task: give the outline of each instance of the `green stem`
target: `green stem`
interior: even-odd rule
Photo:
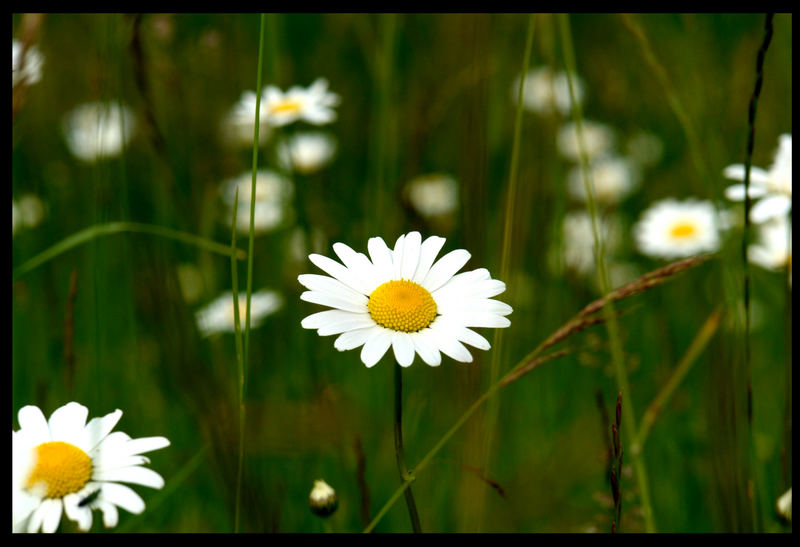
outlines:
[[[394,418],[394,435],[396,455],[398,470],[400,475],[401,481],[405,482],[409,474],[405,462],[403,445],[402,422],[402,369],[400,365],[396,363],[394,365]],[[418,514],[414,498],[409,486],[404,491],[406,501],[412,526],[414,533],[421,533],[421,528]]]
[[[101,236],[122,233],[145,233],[179,241],[212,252],[226,256],[242,259],[246,256],[243,250],[237,249],[232,250],[229,246],[191,234],[156,225],[132,222],[111,222],[91,226],[71,235],[48,248],[13,270],[12,279],[15,281],[32,270],[75,247]]]
[[[587,198],[587,204],[592,221],[592,227],[595,246],[595,259],[602,294],[608,294],[610,289],[604,254],[604,245],[599,233],[596,204],[594,198],[594,192],[582,134],[582,115],[580,105],[576,102],[573,78],[576,71],[576,66],[568,16],[560,13],[559,17],[573,118],[576,128],[581,167]],[[612,301],[608,300],[602,308],[605,320],[618,389],[622,394],[623,402],[626,409],[623,422],[626,432],[626,438],[633,439],[637,431],[627,375],[618,329],[618,324]],[[647,473],[641,454],[633,454],[633,462],[639,487],[646,532],[655,532],[655,524],[650,500]]]
[[[238,294],[238,269],[237,262],[231,259],[233,309],[235,340],[237,363],[239,415],[239,437],[235,507],[234,528],[235,532],[239,532],[241,489],[243,478],[244,431],[245,423],[244,389],[245,373],[240,313]],[[231,246],[235,249],[236,241],[236,222],[238,211],[238,186],[235,191],[232,216],[232,237]]]

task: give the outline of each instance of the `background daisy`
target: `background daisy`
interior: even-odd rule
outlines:
[[[18,414],[19,430],[12,432],[12,523],[14,532],[56,532],[63,513],[83,531],[88,531],[92,524],[92,511],[96,508],[102,512],[104,525],[108,528],[116,526],[118,519],[118,506],[134,514],[141,513],[145,507],[144,500],[123,482],[161,489],[165,483],[159,474],[144,466],[150,460],[141,454],[168,446],[170,441],[163,437],[150,437],[134,439],[120,431],[112,432],[122,415],[122,411],[117,410],[102,417],[94,418],[87,423],[88,409],[79,403],[71,402],[55,410],[47,421],[39,408],[31,405],[23,407]]]
[[[261,107],[266,116],[269,123],[274,126],[283,126],[301,120],[314,125],[323,125],[333,122],[336,118],[336,112],[334,107],[338,106],[340,99],[338,95],[328,91],[328,81],[323,78],[318,78],[306,89],[299,86],[294,86],[284,93],[277,86],[267,86],[263,92]]]
[[[210,336],[217,333],[235,331],[235,323],[233,299],[233,293],[229,291],[224,293],[196,312],[196,319],[198,327],[202,336]],[[283,303],[282,295],[274,291],[264,289],[251,294],[250,327],[255,328],[261,325],[266,317],[280,309]],[[239,296],[239,311],[241,328],[244,329],[246,309],[246,295],[242,292]]]
[[[646,255],[668,259],[686,257],[702,253],[716,251],[720,245],[719,229],[714,208],[710,202],[691,199],[680,201],[673,199],[665,199],[654,204],[643,213],[640,219],[633,227],[633,235],[639,251]]]

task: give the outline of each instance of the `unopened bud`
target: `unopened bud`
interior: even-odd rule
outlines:
[[[338,499],[335,490],[323,480],[315,480],[314,485],[309,497],[309,504],[312,512],[317,515],[323,517],[327,517],[334,513],[338,506]]]

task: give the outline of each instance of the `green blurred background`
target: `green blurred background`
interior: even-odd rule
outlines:
[[[499,275],[515,115],[512,86],[523,65],[527,14],[272,14],[267,17],[263,82],[285,89],[324,77],[341,97],[337,120],[323,129],[339,141],[336,159],[318,173],[294,176],[296,221],[255,238],[253,287],[280,291],[286,304],[252,331],[248,368],[246,449],[241,530],[254,532],[358,532],[399,487],[392,435],[392,362],[389,356],[368,370],[354,351],[338,353],[330,339],[300,328],[300,320],[321,308],[301,301],[297,274],[320,272],[292,251],[298,229],[314,234],[315,251],[332,256],[330,245],[338,240],[364,252],[368,238],[379,234],[391,245],[399,234],[415,229],[448,238],[444,250],[469,249],[469,269],[484,267]],[[45,58],[41,81],[29,87],[12,120],[12,198],[34,193],[46,206],[40,225],[15,232],[11,245],[12,269],[71,234],[92,225],[122,220],[159,225],[230,244],[218,189],[223,180],[251,170],[253,149],[228,145],[219,123],[245,90],[255,90],[260,21],[257,14],[49,14],[40,18],[12,16],[13,37],[28,36]],[[70,399],[83,403],[94,417],[122,408],[121,429],[134,437],[165,435],[172,445],[151,455],[152,467],[167,480],[163,491],[136,488],[148,505],[143,515],[122,514],[117,532],[230,532],[233,528],[238,443],[236,355],[233,335],[200,336],[193,314],[232,285],[229,258],[147,234],[118,234],[94,239],[13,280],[11,406],[14,428],[19,407],[36,403],[47,415]],[[571,354],[536,369],[500,393],[489,468],[477,473],[487,426],[480,413],[468,422],[412,485],[424,532],[610,532],[611,502],[603,411],[612,414],[617,390],[603,325],[569,338]],[[585,84],[584,117],[610,126],[620,147],[641,130],[659,138],[664,154],[643,172],[641,186],[614,210],[625,230],[619,255],[634,277],[665,263],[637,254],[629,227],[652,202],[666,197],[722,200],[724,166],[744,162],[747,114],[765,16],[756,14],[636,15],[695,130],[700,151],[690,144],[640,44],[618,14],[569,16],[578,71]],[[775,500],[791,486],[791,417],[790,294],[783,275],[751,266],[753,424],[742,417],[741,328],[728,316],[657,420],[643,453],[657,530],[666,532],[792,531],[775,513]],[[499,297],[515,308],[503,337],[501,371],[505,371],[599,294],[595,280],[574,274],[549,258],[566,211],[579,207],[564,190],[569,163],[556,150],[555,135],[565,118],[523,112],[508,291]],[[742,295],[724,289],[722,268],[736,259],[705,264],[622,304],[619,324],[637,422],[714,308],[736,309]],[[404,374],[405,459],[412,468],[488,386],[491,352],[472,351],[475,362],[428,367],[418,359]],[[777,14],[758,107],[753,165],[769,167],[781,133],[791,133],[792,16]],[[60,125],[65,114],[79,103],[98,100],[122,101],[134,109],[138,128],[123,155],[90,164],[70,155]],[[434,222],[413,212],[402,189],[411,178],[436,171],[459,181],[458,211]],[[565,67],[555,15],[536,17],[531,66]],[[336,488],[341,506],[326,524],[308,510],[308,494],[318,477]],[[623,531],[643,530],[635,475],[623,472]],[[402,499],[380,520],[376,532],[411,531]],[[187,302],[178,271],[187,264],[196,267],[202,282]],[[259,149],[259,167],[277,167],[272,139]],[[704,159],[711,181],[697,168],[691,152]],[[359,461],[363,464],[368,500],[358,483]],[[725,252],[738,257],[738,233]],[[245,262],[239,262],[239,288],[245,288]],[[481,478],[481,473],[502,487],[503,495]]]

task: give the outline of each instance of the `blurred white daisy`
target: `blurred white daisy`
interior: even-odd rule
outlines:
[[[490,349],[489,342],[469,327],[504,328],[511,324],[505,316],[513,311],[509,305],[490,298],[505,291],[505,283],[491,278],[487,269],[480,269],[456,274],[471,257],[466,250],[454,250],[435,261],[445,241],[442,237],[432,236],[423,241],[418,231],[399,236],[392,251],[380,237],[369,238],[368,245],[370,258],[342,243],[334,243],[333,249],[344,265],[323,255],[311,254],[308,259],[332,277],[305,273],[297,278],[308,290],[300,294],[302,300],[334,308],[313,314],[302,320],[302,327],[316,330],[320,336],[339,335],[333,345],[340,352],[361,347],[361,360],[368,367],[374,366],[391,346],[398,365],[411,366],[416,352],[430,366],[441,365],[441,352],[457,361],[472,362],[472,356],[462,342],[482,350]]]
[[[287,170],[292,170],[302,174],[311,174],[326,166],[334,156],[337,146],[335,139],[330,134],[319,132],[304,132],[295,134],[279,143],[277,147],[278,158],[282,167]]]
[[[645,166],[651,166],[657,164],[663,157],[664,146],[660,138],[652,133],[644,131],[638,131],[628,138],[626,145],[627,153],[631,159],[640,165]]]
[[[235,332],[235,323],[233,297],[233,293],[229,291],[221,295],[204,307],[196,312],[196,319],[198,327],[202,336],[207,337],[217,333],[228,332]],[[251,294],[250,329],[259,327],[267,316],[282,308],[283,300],[281,295],[274,291],[264,289]],[[246,315],[246,293],[240,292],[238,300],[239,305],[240,327],[244,331]]]
[[[671,198],[657,202],[645,211],[633,228],[633,235],[638,249],[643,254],[667,259],[687,257],[703,253],[716,251],[720,245],[719,227],[716,212],[711,202],[692,199],[680,201]]]
[[[791,270],[792,246],[791,220],[783,220],[773,219],[772,221],[761,224],[758,228],[758,238],[756,243],[749,245],[748,250],[748,260],[753,263],[763,268],[775,271],[780,270],[788,266]]]
[[[128,143],[133,134],[135,127],[135,119],[131,110],[126,106],[113,102],[94,102],[80,105],[67,114],[64,119],[62,127],[68,148],[74,156],[86,162],[94,162],[99,159],[112,157],[118,155]]]
[[[590,162],[611,152],[614,146],[615,140],[614,132],[606,125],[589,120],[584,120],[581,124],[583,149],[586,159]],[[570,122],[561,126],[557,133],[557,146],[562,155],[569,160],[576,162],[580,162],[578,133],[576,124]]]
[[[564,115],[570,113],[571,105],[567,73],[563,72],[554,72],[550,67],[542,66],[528,71],[525,76],[522,98],[523,107],[527,110],[540,114],[549,114],[557,111]],[[582,80],[578,76],[573,76],[573,83],[577,104],[583,103],[584,87]],[[520,77],[518,75],[512,85],[511,91],[512,99],[516,104],[519,95]]]
[[[38,226],[43,218],[45,213],[45,206],[40,198],[32,194],[25,194],[17,200],[12,200],[12,235],[16,233],[20,227],[31,228]]]
[[[228,143],[238,146],[253,146],[256,114],[256,102],[257,96],[254,91],[245,91],[223,119],[222,126],[223,135]],[[268,141],[271,131],[271,127],[267,122],[262,102],[260,109],[259,145],[262,145]]]
[[[404,189],[410,205],[422,216],[428,218],[453,213],[459,206],[459,190],[457,181],[449,175],[437,173],[418,176],[409,181]]]
[[[313,513],[322,517],[327,517],[334,513],[338,506],[338,499],[335,490],[323,480],[319,479],[314,481],[313,487],[309,497],[309,505]]]
[[[328,81],[323,78],[318,78],[306,89],[299,86],[293,86],[285,93],[275,86],[266,86],[263,91],[261,105],[269,123],[274,126],[283,126],[301,120],[314,125],[323,125],[333,122],[337,115],[334,107],[338,106],[340,98],[337,94],[328,91]]]
[[[149,459],[141,454],[169,446],[169,441],[162,436],[133,439],[121,431],[111,432],[123,414],[120,410],[92,419],[87,423],[88,409],[80,404],[71,402],[54,411],[48,421],[39,408],[31,405],[23,407],[18,413],[19,431],[12,431],[12,526],[14,532],[56,532],[63,513],[82,530],[87,531],[91,528],[93,508],[102,512],[105,528],[115,527],[118,521],[118,506],[134,514],[142,513],[146,505],[135,491],[121,483],[137,484],[159,489],[165,485],[162,476],[143,465],[149,463]]]
[[[282,225],[291,219],[292,212],[290,207],[294,189],[290,180],[273,171],[265,169],[257,171],[256,176],[255,206],[254,215],[254,230],[258,233],[266,232]],[[221,186],[221,192],[223,200],[228,206],[224,220],[229,226],[232,221],[232,208],[237,187],[239,196],[237,210],[236,227],[240,232],[249,233],[250,225],[250,205],[252,189],[252,172],[248,171],[237,177],[224,181]]]
[[[594,188],[595,197],[599,202],[609,204],[617,204],[631,193],[638,183],[638,174],[629,161],[620,157],[604,157],[592,162],[589,167],[591,181]],[[567,175],[567,187],[570,194],[573,198],[583,202],[587,201],[582,169],[578,166],[574,166]]]
[[[792,134],[784,134],[779,137],[779,146],[769,171],[751,165],[750,174],[749,197],[755,201],[750,210],[750,220],[755,223],[761,223],[773,218],[787,216],[791,211],[792,185]],[[741,164],[734,164],[725,168],[723,174],[728,179],[744,181],[745,175],[745,166]],[[732,201],[744,201],[744,184],[736,184],[725,189],[725,196]]]
[[[562,226],[562,249],[564,264],[570,269],[581,275],[592,275],[596,270],[596,262],[594,252],[595,246],[594,235],[591,218],[586,210],[568,212],[564,218]],[[616,217],[598,219],[599,235],[602,241],[606,257],[612,255],[619,247],[621,236],[621,230]]]
[[[44,58],[36,45],[32,44],[25,49],[21,41],[16,40],[12,40],[12,87],[19,85],[31,85],[40,81],[44,62]]]

